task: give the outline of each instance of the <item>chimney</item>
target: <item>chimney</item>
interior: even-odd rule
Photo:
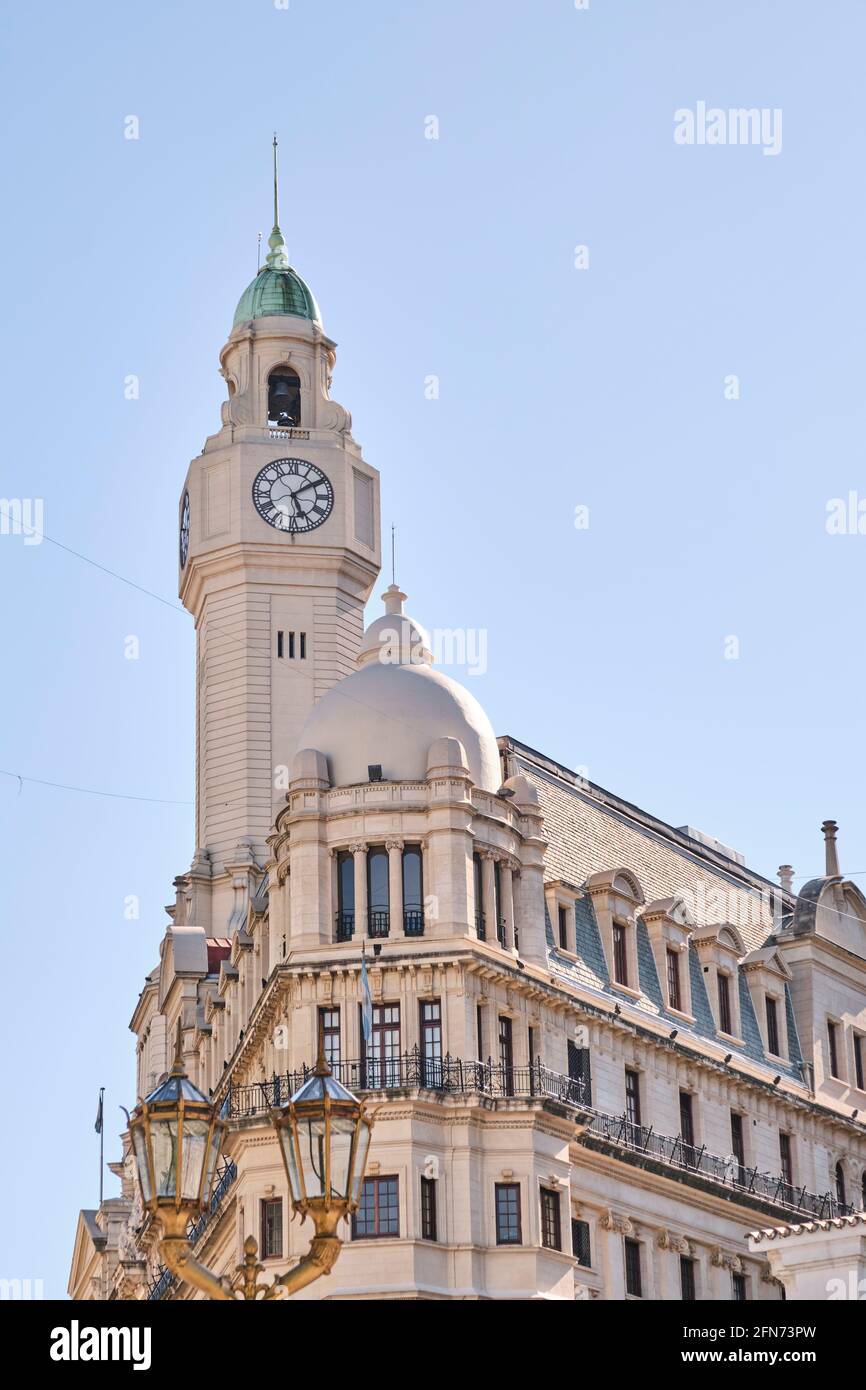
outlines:
[[[838,827],[836,822],[832,820],[827,820],[821,824],[825,840],[825,877],[839,877],[840,873],[836,842],[836,838]]]
[[[794,892],[793,882],[794,878],[794,872],[793,867],[789,864],[784,864],[778,867],[778,876],[782,888],[786,893],[793,894]]]

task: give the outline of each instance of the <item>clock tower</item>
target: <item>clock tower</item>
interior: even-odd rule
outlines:
[[[303,723],[315,703],[334,683],[354,670],[362,633],[363,609],[380,568],[379,479],[351,435],[351,415],[329,396],[336,345],[325,333],[316,299],[291,265],[279,223],[276,137],[274,141],[274,223],[265,264],[241,297],[220,363],[227,390],[220,427],[189,467],[179,503],[179,594],[195,620],[197,635],[197,714],[196,863],[216,880],[251,857],[262,866],[268,856],[266,841],[285,796],[287,775]],[[214,899],[213,931],[224,928]]]

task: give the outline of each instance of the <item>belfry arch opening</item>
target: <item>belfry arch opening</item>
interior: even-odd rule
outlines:
[[[283,428],[298,427],[301,423],[301,389],[299,376],[292,368],[283,366],[275,369],[268,377],[268,423]]]

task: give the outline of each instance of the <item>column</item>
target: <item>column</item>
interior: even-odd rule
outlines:
[[[350,849],[354,859],[354,907],[355,935],[361,937],[367,935],[367,844],[352,844]]]
[[[495,857],[492,851],[485,851],[483,855],[482,874],[483,902],[483,910],[485,917],[485,929],[487,942],[496,943],[498,924],[496,918],[495,865]]]
[[[506,949],[515,950],[514,913],[513,884],[513,873],[511,865],[503,859],[500,863],[500,888],[501,910],[505,925],[505,937]]]
[[[403,840],[388,840],[386,844],[389,863],[389,929],[391,935],[402,935],[404,930],[403,903],[403,881],[402,862]]]

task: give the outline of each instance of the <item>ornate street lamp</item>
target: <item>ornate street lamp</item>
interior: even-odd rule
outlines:
[[[331,1271],[343,1244],[336,1232],[339,1222],[358,1207],[373,1122],[361,1103],[332,1076],[321,1046],[314,1073],[283,1108],[271,1110],[288,1178],[293,1207],[303,1220],[310,1214],[316,1229],[307,1256],[268,1286],[257,1282],[263,1268],[257,1261],[257,1244],[251,1236],[244,1243],[244,1261],[237,1268],[234,1280],[215,1274],[193,1256],[188,1235],[189,1226],[207,1208],[227,1123],[210,1101],[188,1080],[183,1067],[180,1024],[175,1059],[170,1075],[135,1108],[129,1122],[144,1207],[161,1227],[160,1252],[170,1272],[216,1300],[273,1298],[294,1292]]]

